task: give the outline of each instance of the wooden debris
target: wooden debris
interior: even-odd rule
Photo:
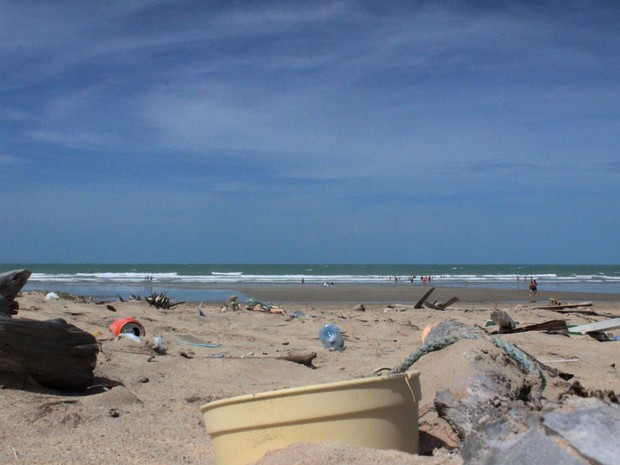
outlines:
[[[317,357],[317,353],[313,352],[311,353],[293,354],[289,354],[285,356],[277,357],[279,359],[301,364],[311,368],[316,369],[317,367],[313,365],[312,361]]]
[[[434,287],[433,287],[429,289],[419,301],[415,304],[414,308],[417,309],[421,309],[426,301],[426,300],[432,293],[435,289]]]
[[[428,301],[423,304],[430,308],[437,310],[444,310],[449,306],[458,301],[458,297],[454,297],[443,303],[437,302],[432,303],[428,302]]]
[[[4,318],[0,318],[0,370],[30,376],[43,386],[55,389],[81,391],[86,389],[92,384],[94,377],[93,372],[99,347],[94,336],[66,322],[60,318],[44,321]]]
[[[497,332],[506,334],[515,333],[519,333],[533,331],[541,331],[560,332],[566,334],[568,333],[568,326],[565,320],[551,320],[546,322],[535,324],[530,325],[522,327],[509,329],[501,329]]]
[[[159,294],[153,293],[145,298],[149,305],[154,306],[159,309],[168,309],[172,308],[177,305],[184,303],[184,301],[179,302],[175,302],[170,299],[166,296],[166,291]]]
[[[562,303],[554,299],[551,299],[551,303],[549,305],[534,307],[537,309],[556,310],[560,309],[564,309],[584,307],[588,307],[594,304],[591,302],[582,302]]]
[[[591,332],[597,332],[616,329],[620,329],[620,318],[616,318],[612,319],[598,322],[575,326],[568,329],[570,333],[581,333],[583,334]]]
[[[22,269],[10,271],[0,274],[0,316],[4,316],[9,317],[18,313],[19,305],[15,300],[16,297],[31,275],[29,270]]]

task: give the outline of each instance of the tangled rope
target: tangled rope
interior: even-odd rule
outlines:
[[[533,374],[539,378],[537,398],[540,399],[546,386],[546,380],[542,372],[539,364],[529,355],[517,347],[496,337],[485,334],[477,333],[461,333],[456,335],[453,334],[442,337],[426,344],[412,353],[399,365],[389,371],[390,374],[404,373],[416,363],[420,358],[429,353],[443,349],[462,339],[478,340],[484,339],[489,341],[498,348],[503,350],[509,358],[513,360],[528,374]]]

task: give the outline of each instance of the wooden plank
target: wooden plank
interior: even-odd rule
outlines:
[[[436,288],[432,287],[427,292],[415,305],[414,308],[417,309],[421,309],[426,300],[432,293],[435,289]]]
[[[457,297],[454,297],[442,304],[437,305],[443,309],[447,309],[446,308],[454,303],[459,300]]]
[[[566,321],[562,320],[553,320],[545,322],[536,324],[534,324],[518,328],[508,329],[500,329],[500,333],[517,333],[533,331],[557,331],[566,332],[568,328]]]
[[[553,304],[542,306],[534,307],[537,309],[554,310],[571,308],[586,307],[594,305],[592,302],[580,302],[566,303],[562,303],[558,302],[557,304]]]
[[[570,333],[583,333],[603,331],[616,329],[620,328],[620,318],[613,318],[615,319],[606,320],[598,322],[576,326],[568,328]]]
[[[436,304],[437,303],[425,302],[424,305],[429,308],[437,310],[441,310],[443,311],[444,309]]]

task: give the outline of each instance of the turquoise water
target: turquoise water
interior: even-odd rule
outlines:
[[[328,264],[81,264],[13,264],[0,265],[0,271],[23,268],[29,269],[33,273],[25,289],[63,292],[100,297],[135,294],[144,295],[152,291],[176,293],[177,300],[200,301],[220,301],[235,292],[235,284],[278,284],[299,283],[303,277],[306,284],[336,283],[369,283],[392,282],[396,278],[404,284],[410,284],[410,278],[415,277],[413,283],[419,283],[422,276],[433,276],[433,286],[468,286],[513,289],[526,289],[528,277],[535,277],[541,290],[606,293],[620,294],[620,265],[462,265],[458,264],[428,265],[378,264],[356,265]]]

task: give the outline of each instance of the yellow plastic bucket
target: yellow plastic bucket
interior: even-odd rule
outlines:
[[[282,448],[297,442],[323,442],[330,441],[378,449],[393,449],[411,453],[418,453],[418,403],[421,398],[419,372],[414,371],[406,373],[381,376],[253,394],[215,401],[202,406],[206,431],[211,438],[217,465],[244,465],[259,460],[268,451]]]

